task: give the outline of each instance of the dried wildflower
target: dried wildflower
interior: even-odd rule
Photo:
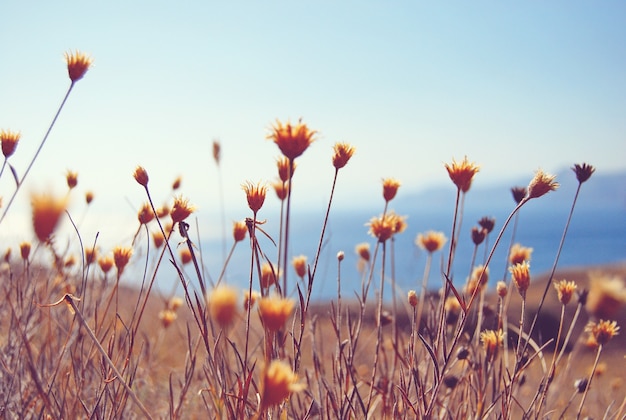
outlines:
[[[165,238],[162,232],[158,231],[152,233],[152,237],[153,243],[156,249],[158,249],[164,244],[165,240]]]
[[[178,176],[174,181],[172,185],[172,190],[174,191],[180,188],[180,187],[182,183],[182,177]]]
[[[246,224],[245,221],[237,221],[233,223],[233,237],[235,242],[239,242],[245,239],[248,229]]]
[[[191,251],[187,248],[184,248],[180,249],[179,254],[182,264],[185,265],[191,262],[192,260],[192,256]]]
[[[338,251],[337,255],[336,256],[338,261],[343,261],[344,257],[345,259],[345,255],[344,251]]]
[[[45,242],[49,239],[57,225],[61,215],[65,211],[67,202],[66,199],[58,199],[46,194],[39,195],[33,195],[31,199],[33,223],[34,230],[36,235],[41,242]]]
[[[416,244],[421,248],[431,253],[435,252],[443,248],[447,240],[446,235],[442,232],[437,232],[432,230],[423,234],[419,233],[416,240]]]
[[[74,255],[70,255],[65,259],[64,263],[64,267],[68,268],[73,267],[76,263],[76,258]]]
[[[77,179],[78,175],[75,171],[68,170],[66,173],[66,181],[69,188],[70,189],[74,189],[77,185]]]
[[[261,406],[265,409],[280,404],[289,397],[291,393],[300,391],[304,388],[304,384],[297,384],[297,376],[288,364],[278,360],[273,360],[264,370],[262,378]]]
[[[1,144],[2,152],[5,158],[8,158],[14,154],[16,148],[21,136],[21,133],[8,130],[0,130],[0,140]]]
[[[378,239],[379,242],[384,242],[391,238],[396,233],[400,233],[407,226],[404,222],[404,218],[391,211],[377,217],[372,218],[368,224],[370,228],[368,232],[369,234]]]
[[[589,332],[591,335],[599,345],[604,345],[608,343],[613,337],[617,335],[620,328],[615,321],[601,320],[598,323],[591,322],[586,326],[585,331]]]
[[[473,269],[471,274],[467,281],[466,292],[471,295],[475,293],[477,288],[479,292],[484,289],[488,283],[489,277],[489,268],[482,265],[478,265]]]
[[[292,259],[292,264],[296,273],[299,277],[303,279],[306,275],[307,271],[307,258],[304,254],[299,256],[294,256]]]
[[[103,272],[103,273],[107,274],[110,271],[114,264],[114,260],[112,256],[108,255],[110,256],[103,256],[98,259],[98,264]]]
[[[586,306],[587,312],[597,318],[608,319],[614,319],[623,306],[626,304],[626,287],[622,278],[615,276],[611,276],[598,272],[590,272],[590,289],[587,297]]]
[[[397,191],[401,184],[398,180],[391,178],[386,178],[382,180],[383,190],[383,196],[386,202],[390,201],[397,195]]]
[[[487,330],[480,333],[480,340],[482,344],[486,354],[486,360],[493,361],[498,353],[499,349],[503,344],[503,334],[502,330],[495,331],[493,330]]]
[[[481,244],[484,240],[487,234],[487,230],[481,227],[472,227],[471,232],[471,236],[473,243],[477,246]]]
[[[530,272],[529,270],[530,266],[527,260],[523,262],[513,265],[509,269],[510,273],[511,272],[513,280],[521,296],[525,298],[527,290],[530,284]]]
[[[272,128],[272,132],[267,137],[275,142],[285,157],[292,161],[304,153],[304,152],[315,139],[313,138],[317,132],[309,129],[306,124],[302,123],[301,120],[294,126],[288,121],[284,126],[278,119]]]
[[[259,314],[265,328],[270,331],[276,331],[280,329],[291,315],[293,311],[295,304],[293,300],[276,296],[266,297],[260,299],[258,303],[259,310]]]
[[[495,218],[486,216],[479,219],[478,224],[485,229],[486,229],[488,235],[493,229],[496,221]]]
[[[92,64],[93,63],[93,59],[87,55],[78,51],[72,52],[65,52],[65,60],[67,65],[69,77],[73,83],[83,78],[83,77]]]
[[[139,166],[137,166],[133,174],[134,177],[137,182],[141,185],[145,187],[147,187],[148,181],[149,183],[149,178],[147,172],[143,167]]]
[[[536,173],[534,177],[528,185],[526,198],[528,199],[537,198],[542,196],[551,191],[555,190],[559,187],[558,183],[554,181],[556,177],[552,175],[544,173],[540,168]]]
[[[155,216],[155,215],[150,204],[148,203],[144,203],[138,212],[138,220],[140,224],[146,224],[153,220]]]
[[[158,316],[164,328],[168,328],[177,318],[177,313],[170,309],[164,309],[159,312]]]
[[[23,260],[26,261],[28,260],[31,248],[31,246],[30,242],[22,242],[20,245],[20,253]]]
[[[461,314],[462,308],[458,300],[455,296],[451,296],[445,299],[444,305],[444,309],[446,314],[446,323],[449,325],[456,323],[460,314]]]
[[[247,290],[244,294],[244,310],[248,310],[249,307],[253,307],[256,301],[261,297],[260,293],[254,291],[253,290],[251,295]]]
[[[258,212],[264,203],[267,191],[267,186],[260,183],[254,184],[249,181],[242,185],[243,190],[246,194],[247,201],[250,209],[255,213]]]
[[[175,296],[174,296],[168,300],[168,308],[172,310],[172,311],[176,311],[183,305],[184,301],[181,297]]]
[[[452,164],[445,164],[445,167],[448,172],[450,178],[461,192],[466,193],[470,188],[474,176],[479,170],[479,166],[468,161],[467,156],[465,156],[463,162],[457,163],[453,158]]]
[[[514,201],[518,204],[524,199],[527,193],[527,191],[526,187],[512,187],[511,190],[513,197]]]
[[[213,140],[212,147],[212,153],[215,163],[219,166],[221,158],[221,146],[219,140]]]
[[[284,156],[280,156],[282,157],[277,158],[276,162],[278,171],[279,179],[284,183],[290,180],[295,172],[296,165],[294,161],[290,169],[290,163],[289,159]]]
[[[418,298],[417,294],[415,290],[410,290],[408,293],[408,300],[409,304],[413,307],[416,307],[418,303]]]
[[[576,177],[580,184],[581,184],[588,180],[595,171],[594,167],[585,163],[581,164],[575,164],[572,170],[576,173]]]
[[[532,252],[533,252],[533,248],[525,247],[518,243],[513,244],[509,253],[509,261],[511,265],[520,264],[525,261],[530,261]]]
[[[85,194],[85,201],[88,206],[93,200],[94,198],[94,193],[91,191],[87,191]]]
[[[271,184],[279,200],[283,201],[287,198],[289,189],[289,184],[282,181],[277,181]]]
[[[577,288],[576,282],[572,281],[568,281],[564,279],[560,281],[553,284],[557,292],[558,298],[560,302],[564,305],[568,304]]]
[[[170,210],[167,204],[164,204],[164,205],[156,209],[156,214],[159,219],[163,218],[169,215],[170,211]]]
[[[182,221],[186,219],[195,209],[193,206],[189,205],[188,199],[185,199],[181,196],[179,196],[174,198],[174,203],[170,212],[170,214],[173,223],[177,223]]]
[[[347,143],[336,143],[334,146],[334,153],[332,159],[333,165],[337,170],[343,168],[348,162],[354,153],[355,148]]]
[[[369,261],[370,259],[370,244],[368,243],[361,243],[356,245],[355,250],[357,254],[362,260]]]
[[[217,322],[221,327],[225,327],[231,324],[234,320],[238,311],[237,294],[236,290],[228,286],[220,285],[215,288],[211,293],[208,300],[209,311],[211,318]]]
[[[392,219],[392,221],[394,225],[394,234],[396,234],[403,233],[406,229],[408,225],[406,221],[407,217],[408,216],[400,216],[394,213],[391,213]]]
[[[276,283],[277,279],[280,275],[279,269],[271,264],[265,261],[261,268],[261,280],[260,278],[261,287],[265,289]]]
[[[96,248],[90,248],[92,247],[88,248],[85,248],[84,252],[85,256],[85,261],[87,265],[90,265],[97,261],[97,253],[98,253]]]
[[[133,249],[129,247],[116,246],[113,250],[113,259],[119,276],[121,275],[125,267],[128,263],[133,253]]]
[[[496,286],[496,290],[497,294],[500,298],[503,298],[507,296],[508,290],[506,282],[502,281],[498,281]]]

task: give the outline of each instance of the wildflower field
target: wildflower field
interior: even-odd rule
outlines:
[[[498,229],[491,217],[480,218],[468,239],[459,234],[463,222],[463,205],[479,166],[466,158],[445,164],[456,199],[448,232],[429,231],[418,234],[415,241],[425,255],[423,280],[400,296],[394,278],[394,238],[407,230],[407,220],[391,208],[401,182],[390,177],[382,180],[381,211],[366,224],[373,243],[354,244],[355,249],[336,251],[336,297],[325,303],[311,300],[336,185],[356,151],[350,143],[336,143],[328,162],[318,163],[334,173],[315,255],[298,255],[292,251],[292,179],[298,179],[297,160],[317,138],[317,132],[301,120],[295,123],[277,120],[265,136],[278,147],[277,179],[271,183],[243,182],[242,205],[250,208],[249,217],[232,225],[231,250],[213,277],[208,276],[201,250],[194,244],[193,197],[172,194],[167,205],[156,207],[152,196],[149,171],[140,165],[127,178],[145,192],[145,202],[137,212],[138,228],[131,243],[104,250],[96,244],[59,237],[56,227],[63,217],[74,223],[66,198],[36,193],[31,195],[33,232],[25,232],[23,243],[6,251],[0,279],[3,297],[0,309],[0,411],[5,418],[222,418],[226,419],[503,418],[625,418],[626,412],[624,341],[619,334],[626,300],[625,267],[607,267],[590,272],[560,270],[558,262],[569,224],[568,218],[551,272],[531,273],[532,245],[514,242],[517,216],[535,200],[545,200],[560,186],[554,176],[539,169],[524,187],[512,187],[511,213]],[[37,151],[27,168],[16,168],[10,163],[21,138],[19,131],[4,129],[0,132],[4,161],[0,176],[15,179],[15,190],[2,192],[0,227],[45,144],[70,94],[92,65],[92,59],[79,51],[65,54],[71,85]],[[249,277],[244,291],[228,283],[226,273],[234,247],[244,247],[249,254]],[[473,241],[472,271],[468,273],[453,273],[458,242]],[[156,288],[156,281],[166,266],[174,266],[180,285],[180,297]],[[595,167],[585,163],[575,163],[571,175],[579,182],[569,216]],[[342,296],[342,272],[357,270],[361,279],[351,296]],[[501,275],[490,269],[495,249],[508,248],[507,272]],[[133,288],[123,282],[131,264],[143,267],[140,283]],[[269,193],[281,201],[280,213],[259,215]],[[359,267],[343,266],[345,251],[358,253]],[[68,170],[66,181],[70,192],[76,187],[79,175]],[[278,220],[279,232],[264,230],[264,218]],[[213,159],[219,167],[221,144],[213,143]],[[430,272],[436,272],[441,282],[429,285]],[[88,206],[95,196],[89,191],[84,198]],[[511,243],[501,238],[513,230]],[[180,180],[174,180],[173,191],[179,190]],[[146,262],[133,261],[142,254]]]

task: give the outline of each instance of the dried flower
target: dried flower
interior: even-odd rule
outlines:
[[[0,130],[0,139],[2,151],[3,155],[8,158],[14,154],[16,148],[21,136],[21,133],[8,130]]]
[[[290,180],[295,172],[296,165],[295,161],[290,169],[290,162],[288,158],[284,156],[280,156],[282,157],[277,158],[276,162],[279,176],[279,179],[284,183]]]
[[[34,232],[41,242],[45,242],[49,239],[57,225],[61,215],[66,209],[67,199],[58,199],[46,194],[39,195],[32,195],[31,200]]]
[[[235,242],[239,242],[245,239],[248,229],[246,224],[245,221],[237,221],[233,223],[233,237]]]
[[[31,246],[30,242],[22,242],[20,245],[20,253],[23,260],[26,261],[28,260],[31,248]]]
[[[503,344],[503,334],[502,330],[495,331],[493,330],[487,330],[480,333],[480,340],[482,344],[486,354],[486,360],[493,361],[498,353],[499,349]]]
[[[348,162],[354,153],[355,152],[355,148],[347,143],[336,143],[334,146],[334,153],[332,159],[333,165],[337,170],[343,168]]]
[[[12,251],[10,247],[6,250],[4,257],[4,262],[6,263],[10,263],[10,259]]]
[[[572,170],[576,173],[576,177],[580,184],[581,184],[588,180],[595,171],[594,167],[585,163],[581,164],[575,164]]]
[[[143,167],[139,166],[137,166],[133,174],[134,177],[137,182],[141,185],[145,187],[147,187],[148,181],[149,183],[149,178],[147,172]]]
[[[212,147],[212,153],[214,160],[219,167],[221,156],[221,146],[219,140],[213,140]]]
[[[471,274],[467,281],[466,292],[471,295],[475,293],[476,289],[479,291],[483,290],[488,283],[489,277],[489,268],[482,265],[478,265],[473,269]]]
[[[568,281],[564,279],[560,281],[553,284],[557,292],[558,298],[560,302],[564,305],[568,304],[577,288],[576,282],[572,281]]]
[[[177,223],[182,221],[186,219],[195,209],[193,206],[189,205],[188,199],[185,199],[181,196],[179,196],[174,198],[174,203],[170,212],[170,214],[173,223]]]
[[[77,178],[78,176],[76,172],[68,170],[66,173],[66,181],[68,186],[70,190],[76,187],[77,185]]]
[[[96,263],[98,251],[97,253],[97,248],[93,248],[92,247],[88,248],[85,248],[84,252],[85,256],[85,261],[87,265],[92,265],[95,261]]]
[[[368,243],[361,243],[356,245],[355,250],[357,254],[362,259],[366,261],[370,261],[370,244]]]
[[[558,183],[554,181],[556,177],[552,175],[544,173],[540,168],[536,173],[534,177],[528,185],[526,198],[528,199],[537,198],[542,196],[551,191],[555,190],[559,187]]]
[[[273,360],[264,370],[262,378],[261,395],[261,407],[266,408],[271,407],[279,404],[289,397],[292,392],[298,392],[304,388],[304,384],[297,384],[297,376],[288,364],[278,360]]]
[[[286,199],[288,195],[289,185],[288,183],[281,181],[277,181],[271,184],[275,192],[277,197],[282,201]]]
[[[446,235],[442,232],[437,232],[432,230],[423,234],[419,233],[416,240],[416,244],[421,248],[424,249],[430,253],[433,253],[443,248],[447,240]]]
[[[481,227],[472,227],[471,231],[471,235],[473,243],[477,246],[481,244],[484,240],[487,234],[487,230]]]
[[[415,290],[410,290],[408,293],[408,300],[409,304],[413,307],[416,307],[418,303],[418,298],[417,294]]]
[[[620,328],[615,321],[601,320],[598,323],[591,322],[586,326],[585,330],[591,334],[597,344],[604,345],[610,341],[613,337],[617,335]]]
[[[299,256],[294,256],[292,260],[292,264],[296,273],[299,277],[303,279],[306,275],[307,271],[307,258],[304,254]]]
[[[345,255],[344,251],[338,251],[337,255],[336,256],[338,261],[343,261],[344,257],[345,259]]]
[[[254,213],[258,212],[264,203],[267,191],[267,186],[259,182],[256,185],[248,181],[241,186],[246,194],[246,196],[249,207]]]
[[[407,226],[403,223],[405,219],[392,211],[377,217],[372,218],[368,224],[370,228],[368,232],[369,234],[378,239],[379,242],[384,242],[391,238],[395,233],[399,233]]]
[[[401,184],[398,180],[391,178],[386,178],[382,180],[383,190],[383,196],[386,202],[390,201],[397,195],[397,191]]]
[[[108,256],[103,256],[98,259],[98,264],[103,272],[103,273],[107,274],[110,271],[114,264],[114,260],[112,256],[110,255]]]
[[[253,307],[255,303],[261,296],[258,292],[254,291],[253,290],[251,295],[250,295],[249,291],[245,291],[244,296],[244,310],[248,310],[249,307]]]
[[[138,220],[140,224],[146,224],[153,220],[155,216],[155,215],[150,204],[148,203],[144,203],[138,212]]]
[[[208,302],[209,310],[211,318],[217,322],[221,327],[225,327],[231,324],[234,320],[238,312],[237,293],[235,289],[225,285],[220,285],[215,288],[209,297]]]
[[[180,187],[182,183],[182,177],[178,176],[174,181],[172,185],[172,190],[174,191],[180,188]]]
[[[317,132],[309,129],[301,120],[294,127],[289,121],[284,126],[278,119],[272,128],[272,132],[267,137],[275,142],[285,157],[286,157],[290,160],[293,160],[303,154],[304,152],[314,140],[314,137]]]
[[[176,311],[183,305],[184,301],[181,297],[175,296],[174,296],[168,300],[168,308],[172,310],[172,311]]]
[[[451,296],[445,299],[444,305],[444,309],[446,314],[446,323],[449,325],[456,323],[460,314],[462,310],[460,303],[456,297],[457,296]]]
[[[192,256],[191,251],[187,248],[184,248],[180,249],[179,254],[182,264],[185,265],[191,262],[192,260]]]
[[[530,284],[530,274],[529,270],[530,266],[527,260],[523,262],[513,265],[509,269],[510,273],[511,272],[513,280],[521,296],[525,298],[527,290]]]
[[[518,243],[515,243],[511,248],[509,255],[509,261],[511,265],[520,264],[525,261],[530,261],[532,252],[533,252],[533,248],[525,247]]]
[[[93,201],[94,197],[94,193],[91,191],[87,191],[85,194],[85,200],[87,205],[88,205]]]
[[[479,170],[479,166],[468,161],[467,156],[465,156],[463,162],[457,163],[453,158],[452,164],[444,164],[447,170],[450,178],[457,187],[465,194],[470,188],[474,176]]]
[[[156,249],[158,249],[164,244],[165,240],[165,238],[162,232],[158,231],[152,233],[152,235],[153,243]]]
[[[170,211],[170,210],[167,204],[164,204],[164,205],[156,209],[156,214],[158,218],[163,218],[169,215]],[[166,231],[168,230],[166,229],[165,229]]]
[[[276,296],[274,296],[261,298],[258,303],[259,314],[265,328],[270,331],[276,331],[280,329],[291,315],[293,311],[295,304],[293,300]]]
[[[506,282],[502,281],[498,281],[496,286],[496,290],[499,297],[502,298],[506,297],[508,290]]]
[[[121,275],[125,267],[128,263],[133,253],[133,249],[129,247],[116,246],[113,250],[113,258],[119,277]]]
[[[261,276],[260,283],[262,288],[267,288],[275,284],[277,279],[280,275],[280,271],[278,268],[267,262],[265,262],[261,268]]]
[[[512,187],[511,190],[513,197],[514,201],[518,204],[524,199],[527,193],[527,191],[526,187]]]
[[[485,216],[481,218],[478,222],[479,225],[486,230],[488,235],[491,231],[492,231],[495,225],[495,218]]]
[[[92,64],[93,63],[93,59],[85,54],[78,51],[72,52],[65,52],[65,58],[67,65],[69,77],[73,83],[83,78],[83,77]]]
[[[626,287],[622,278],[615,276],[611,276],[598,272],[590,272],[590,289],[587,297],[586,306],[587,312],[597,318],[608,319],[614,319],[619,311],[626,303]]]
[[[177,318],[177,316],[176,312],[170,309],[164,309],[159,312],[158,316],[164,328],[168,328]]]

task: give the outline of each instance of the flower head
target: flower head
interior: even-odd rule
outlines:
[[[284,183],[288,181],[292,178],[295,171],[296,166],[295,162],[290,166],[290,160],[284,156],[280,156],[276,161],[279,176],[280,180]]]
[[[152,233],[152,238],[154,246],[158,249],[164,244],[165,240],[165,238],[162,232],[158,231]]]
[[[498,281],[496,286],[496,290],[497,294],[500,298],[503,298],[507,296],[508,290],[506,282],[502,281]]]
[[[246,224],[245,221],[237,221],[233,223],[233,237],[235,242],[239,242],[245,239],[248,229]]]
[[[183,177],[179,176],[173,181],[172,186],[172,190],[174,191],[179,189],[182,183],[182,178]]]
[[[65,52],[65,58],[68,70],[69,77],[73,83],[83,78],[83,77],[92,64],[93,63],[93,59],[87,55],[78,51],[72,52]]]
[[[265,261],[261,268],[261,276],[260,283],[263,288],[268,288],[276,283],[278,277],[280,277],[280,272],[279,268]]]
[[[553,284],[557,292],[558,298],[560,302],[564,305],[568,304],[577,288],[576,282],[572,281],[568,281],[564,279]]]
[[[181,222],[187,218],[195,209],[194,207],[189,204],[188,199],[185,199],[181,196],[179,196],[174,199],[174,202],[170,213],[173,223]]]
[[[473,243],[476,245],[480,245],[484,240],[487,234],[487,230],[485,228],[479,227],[472,227],[471,231],[471,235]]]
[[[525,298],[527,290],[530,284],[530,272],[529,270],[530,266],[527,260],[523,262],[513,265],[509,269],[510,273],[511,272],[513,280],[521,296]]]
[[[187,248],[182,248],[179,250],[179,254],[181,261],[181,262],[184,266],[192,261],[192,256],[191,251]]]
[[[527,189],[527,193],[526,197],[529,199],[536,198],[540,197],[551,191],[555,190],[559,187],[558,183],[554,181],[557,176],[547,174],[540,169],[536,173],[534,177],[529,184]]]
[[[263,408],[268,408],[279,404],[289,397],[292,392],[296,392],[303,389],[304,385],[296,383],[297,379],[297,375],[293,372],[290,366],[284,362],[277,360],[273,360],[269,365],[265,367],[262,378],[262,383],[261,404]]]
[[[105,274],[109,272],[113,266],[114,265],[114,261],[113,256],[109,255],[107,256],[103,256],[98,259],[98,264],[100,268]]]
[[[277,197],[282,201],[286,199],[288,195],[289,185],[290,184],[280,180],[279,181],[273,182],[272,185]]]
[[[236,290],[228,286],[220,285],[213,290],[208,299],[209,310],[211,318],[217,322],[220,326],[225,327],[231,324],[234,320],[238,312],[238,299]]]
[[[31,246],[30,242],[22,242],[20,245],[20,253],[23,260],[26,261],[28,260],[31,248]]]
[[[155,215],[150,204],[151,203],[144,203],[138,212],[138,220],[140,224],[146,224],[153,220],[155,216]]]
[[[514,187],[510,189],[513,196],[514,201],[518,204],[524,199],[527,193],[527,191],[526,187]]]
[[[479,291],[483,290],[488,283],[489,277],[489,268],[482,265],[478,265],[473,269],[471,274],[467,281],[466,290],[468,294],[474,294],[478,288],[478,292]]]
[[[291,315],[293,311],[295,304],[293,300],[276,296],[274,296],[261,298],[258,303],[259,314],[265,328],[270,331],[276,331],[280,329]]]
[[[133,249],[129,247],[116,246],[113,250],[113,259],[118,272],[118,276],[121,275],[125,267],[128,263],[133,253]]]
[[[334,153],[332,159],[333,165],[336,169],[340,169],[344,167],[348,162],[354,153],[355,148],[347,143],[336,143],[334,146]]]
[[[307,271],[307,258],[304,254],[299,256],[295,256],[292,260],[292,264],[296,273],[299,277],[303,279],[306,275]]]
[[[41,242],[45,242],[49,239],[57,225],[61,215],[65,211],[67,203],[66,199],[58,199],[47,194],[33,195],[31,199],[34,232]]]
[[[604,345],[610,341],[613,337],[617,335],[620,328],[615,321],[601,320],[597,323],[591,322],[586,326],[586,331],[589,332],[594,339],[596,343],[600,345]]]
[[[572,170],[576,173],[576,177],[580,184],[581,184],[588,180],[595,171],[594,167],[585,163],[581,164],[575,164]]]
[[[493,229],[495,225],[495,218],[486,216],[481,218],[478,222],[479,225],[487,231],[487,234],[491,232]]]
[[[0,130],[0,140],[1,144],[2,152],[5,158],[9,158],[14,153],[18,143],[21,136],[20,132],[15,132],[8,130]]]
[[[379,242],[384,242],[391,238],[396,233],[400,233],[407,226],[404,222],[405,217],[398,216],[395,212],[391,211],[377,217],[372,218],[368,224],[370,228],[368,233],[377,238]]]
[[[85,261],[87,265],[91,265],[92,264],[96,261],[98,252],[98,249],[93,247],[89,247],[84,249]]]
[[[495,331],[493,330],[487,330],[480,333],[480,340],[482,344],[486,354],[486,360],[493,361],[498,353],[500,348],[503,344],[503,334],[502,330]]]
[[[457,163],[453,158],[452,164],[444,164],[447,170],[450,178],[457,187],[465,194],[470,188],[474,176],[479,170],[479,166],[474,163],[468,161],[466,155],[461,163]]]
[[[383,196],[386,202],[390,201],[397,195],[397,191],[401,184],[398,180],[391,178],[386,178],[382,180],[383,188]]]
[[[415,290],[410,290],[408,293],[408,301],[411,306],[415,308],[417,306],[418,302],[418,298],[417,294]]]
[[[66,173],[66,181],[69,189],[74,189],[77,185],[77,179],[78,175],[77,172],[76,172],[69,170]]]
[[[306,124],[302,123],[300,119],[295,126],[288,122],[284,125],[279,121],[277,120],[275,125],[272,127],[272,131],[267,138],[273,140],[286,158],[293,160],[303,154],[304,152],[315,139],[314,137],[317,132],[308,128]]]
[[[358,254],[360,258],[366,261],[370,261],[370,244],[365,242],[363,243],[357,244],[355,248],[356,253]]]
[[[532,252],[533,252],[533,248],[525,247],[518,243],[515,243],[511,248],[509,255],[509,261],[511,265],[520,264],[525,261],[530,261]]]
[[[91,191],[87,191],[85,194],[85,201],[87,205],[88,205],[92,202],[94,197],[94,193]]]
[[[158,316],[164,328],[168,328],[177,318],[177,315],[175,311],[170,309],[164,309],[159,312]]]
[[[268,187],[265,185],[260,183],[254,184],[249,181],[242,185],[242,188],[246,194],[247,201],[250,209],[255,213],[263,206],[265,199]]]
[[[219,140],[213,140],[212,147],[212,153],[214,160],[219,167],[221,156],[221,146]]]
[[[429,253],[433,253],[443,248],[447,240],[447,239],[444,233],[431,230],[423,234],[419,233],[416,240],[416,244],[421,248],[429,252]]]
[[[587,312],[597,318],[610,319],[614,319],[617,314],[626,303],[626,288],[623,279],[617,276],[611,276],[597,272],[592,272],[590,275],[590,289],[587,297],[586,308]]]
[[[133,174],[134,177],[137,182],[141,185],[145,187],[147,187],[148,181],[149,183],[149,178],[147,172],[143,167],[139,166],[137,166]]]

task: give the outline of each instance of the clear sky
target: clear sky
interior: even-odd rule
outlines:
[[[223,149],[221,173],[229,221],[247,215],[241,182],[274,179],[278,148],[265,138],[274,119],[295,121],[300,117],[319,134],[319,140],[300,158],[293,189],[298,202],[323,205],[327,198],[333,173],[330,159],[335,141],[349,142],[358,149],[353,159],[340,174],[336,204],[344,208],[380,195],[380,178],[396,177],[406,192],[448,182],[443,163],[465,155],[482,166],[475,182],[486,184],[533,174],[538,167],[553,172],[581,161],[593,164],[602,172],[624,169],[626,121],[626,3],[619,1],[432,2],[340,1],[48,1],[30,2],[5,0],[0,3],[0,128],[22,131],[22,139],[11,161],[21,175],[45,132],[69,84],[62,53],[73,48],[87,52],[96,60],[93,68],[79,81],[9,217],[0,228],[0,234],[20,235],[16,227],[29,218],[28,192],[50,189],[64,194],[66,169],[78,171],[79,183],[71,204],[76,218],[81,219],[83,191],[94,190],[95,199],[87,219],[97,220],[89,229],[108,233],[101,238],[104,244],[124,240],[145,196],[131,175],[138,163],[148,170],[155,199],[163,203],[176,176],[183,176],[182,191],[206,218],[218,208],[218,173],[211,155],[211,141],[219,138]],[[0,180],[0,195],[8,197],[13,188],[7,173]]]

